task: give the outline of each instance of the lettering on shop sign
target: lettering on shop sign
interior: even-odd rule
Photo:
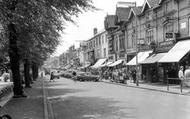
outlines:
[[[175,44],[174,43],[174,41],[172,40],[168,41],[160,42],[159,45],[161,46],[167,46]]]

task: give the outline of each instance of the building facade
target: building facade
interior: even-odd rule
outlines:
[[[118,8],[116,8],[116,15],[107,15],[105,19],[105,27],[108,33],[109,43],[109,59],[118,60],[119,56],[126,54],[125,58],[126,58],[128,62],[140,52],[143,52],[151,50],[153,52],[149,55],[163,53],[167,53],[174,47],[176,43],[182,40],[186,40],[190,39],[189,34],[190,36],[190,4],[189,0],[145,0],[143,6],[133,6],[129,7],[130,11],[124,19],[125,20],[118,20],[119,12]],[[144,78],[149,79],[153,82],[163,80],[169,66],[173,70],[177,71],[178,65],[182,64],[185,65],[189,65],[189,61],[183,61],[183,59],[178,62],[164,63],[145,64],[141,64],[143,68],[149,70],[142,72],[141,68],[141,78],[146,77]],[[125,41],[124,46],[120,45],[123,44],[122,37],[124,37]],[[151,77],[146,75],[151,74]],[[124,17],[119,17],[122,18]],[[115,18],[115,23],[114,21]],[[140,64],[135,64],[138,65]],[[172,76],[175,77],[177,76]]]
[[[108,56],[108,45],[107,32],[104,30],[103,30],[99,32],[98,33],[97,28],[95,28],[94,31],[94,36],[88,40],[86,42],[87,46],[85,54],[87,54],[88,59],[87,57],[88,62],[91,62],[89,63],[94,64],[98,59],[107,58]]]

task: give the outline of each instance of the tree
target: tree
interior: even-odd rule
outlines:
[[[56,47],[59,43],[59,32],[64,30],[64,23],[68,21],[73,22],[72,16],[76,16],[83,11],[95,9],[92,5],[92,0],[0,0],[0,25],[1,23],[4,31],[5,29],[6,38],[9,42],[9,53],[11,69],[12,70],[14,86],[13,91],[15,96],[18,97],[23,96],[23,89],[21,84],[20,75],[19,63],[20,59],[22,59],[21,55],[25,53],[22,52],[22,48],[30,52],[34,53],[34,55],[41,56],[37,53],[33,51],[32,47],[36,51],[43,47],[43,51],[41,52],[44,56],[47,55],[46,52],[51,53],[55,50]],[[26,42],[32,43],[28,46]],[[38,46],[38,48],[35,47]]]

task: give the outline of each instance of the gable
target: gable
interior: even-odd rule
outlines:
[[[128,19],[130,20],[132,18],[136,15],[133,9],[131,9],[129,15]]]
[[[151,8],[151,7],[147,1],[148,0],[146,0],[143,6],[141,13],[144,13],[144,11],[150,8]]]

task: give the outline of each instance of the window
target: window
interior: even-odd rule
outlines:
[[[153,31],[154,30],[150,29],[146,31],[146,37],[147,43],[151,43],[149,42],[153,41]]]
[[[119,35],[119,44],[120,50],[124,50],[124,46],[125,42],[124,43],[125,39],[124,32],[123,34]]]
[[[118,51],[119,50],[118,45],[118,40],[116,35],[115,38],[115,47],[116,49],[114,50]]]
[[[98,46],[98,38],[96,38],[96,46]]]
[[[135,48],[136,44],[135,37],[135,33],[133,33],[131,34],[132,42],[132,48]]]
[[[99,41],[99,45],[101,45],[101,40],[100,36],[98,37]]]
[[[171,1],[167,2],[165,4],[164,12],[166,13],[170,12],[173,8],[173,2]]]
[[[102,34],[102,44],[104,44],[104,36]]]
[[[149,21],[150,19],[150,12],[147,12],[146,15],[146,21]]]
[[[164,28],[164,33],[174,32],[173,31],[173,23],[169,23],[165,25]]]
[[[97,52],[97,57],[100,57],[100,49],[98,49]]]
[[[95,38],[93,41],[93,47],[95,47]]]
[[[104,57],[106,57],[106,48],[104,48]]]

